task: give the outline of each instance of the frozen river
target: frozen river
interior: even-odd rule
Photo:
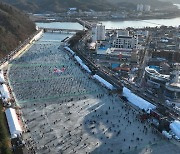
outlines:
[[[176,17],[178,18],[166,19],[158,19],[142,20],[138,20],[120,21],[99,21],[101,24],[102,22],[104,26],[105,24],[106,29],[124,29],[128,27],[139,28],[150,27],[163,26],[161,25],[168,26],[173,26],[178,27],[180,24],[180,17]],[[72,22],[52,22],[50,23],[36,23],[36,25],[40,27],[51,28],[56,28],[69,29],[73,29],[82,30],[83,28],[83,26],[78,23]]]
[[[78,23],[74,22],[57,22],[43,23],[38,23],[37,21],[36,25],[39,27],[49,28],[53,28],[68,29],[73,29],[82,30],[83,28],[83,26]]]
[[[180,24],[180,17],[176,17],[178,18],[166,19],[159,19],[143,20],[137,20],[121,21],[101,21],[102,24],[106,26],[106,29],[124,29],[128,27],[139,28],[150,27],[154,27],[158,26],[158,27],[163,25],[166,26],[173,26],[178,27]]]
[[[161,153],[168,154],[177,154],[180,150],[178,146],[169,142],[164,139],[146,123],[141,123],[138,118],[138,112],[120,101],[118,96],[111,94],[94,80],[92,79],[90,75],[83,71],[70,55],[60,47],[60,41],[66,37],[67,35],[52,33],[45,33],[43,37],[38,41],[23,55],[12,62],[9,66],[8,71],[9,81],[18,103],[22,109],[22,115],[25,120],[26,126],[30,131],[29,133],[25,133],[24,136],[26,142],[29,146],[30,149],[33,144],[35,151],[39,154],[61,154],[59,153],[68,154],[75,153],[79,154],[92,153],[97,154],[112,153],[116,154],[123,153],[129,153],[133,154],[140,153],[152,153],[157,154]]]

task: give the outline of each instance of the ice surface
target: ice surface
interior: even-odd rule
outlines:
[[[25,142],[30,143],[29,148],[34,144],[35,150],[38,154],[43,154],[47,153],[52,154],[67,154],[76,153],[80,154],[91,153],[98,154],[111,153],[115,154],[126,153],[130,153],[134,154],[139,153],[168,153],[175,154],[179,152],[179,147],[161,138],[154,129],[152,129],[148,123],[141,123],[137,116],[139,112],[120,101],[119,97],[115,94],[109,94],[109,91],[100,85],[98,81],[91,79],[91,75],[80,68],[76,60],[71,56],[63,48],[59,48],[60,41],[45,41],[46,33],[45,33],[42,39],[34,44],[22,57],[13,61],[9,67],[8,73],[10,84],[17,100],[22,109],[22,115],[26,124],[26,127],[31,131],[24,134]],[[54,68],[60,69],[65,68],[65,72],[58,74],[54,73]],[[48,34],[48,40],[54,40],[53,36],[58,34]]]

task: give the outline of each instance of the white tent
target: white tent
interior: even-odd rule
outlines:
[[[5,112],[9,128],[11,136],[11,138],[13,138],[17,135],[21,135],[22,134],[22,130],[18,120],[18,117],[17,117],[15,109],[11,108],[8,108]]]
[[[77,62],[81,65],[83,69],[90,73],[91,73],[91,71],[88,66],[84,64],[82,60],[77,56],[73,57],[75,58]],[[64,47],[64,49],[65,49],[71,53],[73,55],[76,53],[73,51],[68,47]]]
[[[91,73],[91,71],[88,66],[82,63],[80,64],[84,69],[85,70],[90,73]]]
[[[5,82],[4,75],[3,76],[3,71],[0,71],[0,82],[3,83]]]
[[[77,61],[82,67],[83,69],[90,73],[91,73],[91,71],[88,66],[85,65],[81,59],[77,56],[74,57]]]
[[[7,85],[3,84],[1,85],[0,86],[0,90],[2,97],[4,97],[7,102],[7,99],[10,99],[10,95]]]
[[[145,100],[131,92],[128,88],[124,87],[123,90],[123,96],[125,96],[128,100],[128,101],[141,109],[143,109],[147,112],[151,109],[155,109],[156,107],[156,106]]]
[[[96,75],[92,75],[94,76],[92,77],[96,79],[106,87],[111,90],[115,89],[114,88],[114,86],[99,76],[95,74]]]
[[[82,60],[77,56],[75,56],[75,60],[76,59],[78,63],[82,63]]]
[[[70,49],[70,48],[66,46],[66,47],[63,48],[65,49],[71,53],[73,55],[76,53]]]
[[[176,120],[170,124],[170,127],[171,129],[179,139],[180,137],[180,121]]]

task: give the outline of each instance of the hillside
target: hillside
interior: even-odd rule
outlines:
[[[92,9],[95,10],[101,10],[101,11],[105,10],[109,10],[113,8],[113,6],[109,3],[105,1],[107,0],[42,0],[44,1],[40,0],[2,0],[5,2],[15,6],[20,9],[30,12],[37,12],[35,13],[41,12],[39,13],[51,11],[52,12],[60,12],[66,10],[71,7],[75,7],[84,10]]]
[[[0,58],[1,58],[6,55],[12,50],[16,47],[17,47],[19,43],[26,39],[34,32],[35,32],[35,26],[33,22],[25,15],[23,14],[15,8],[11,6],[1,3],[0,4]]]
[[[116,4],[121,4],[126,3],[131,5],[144,4],[151,5],[151,7],[155,8],[159,8],[169,6],[171,5],[170,1],[166,0],[167,1],[163,0],[165,1],[163,2],[160,0],[132,0],[134,1],[130,0],[106,0],[109,2]]]
[[[67,10],[67,8],[74,7],[75,7],[82,10],[87,10],[89,9],[103,11],[108,10],[112,10],[121,8],[121,6],[127,8],[135,8],[137,4],[141,3],[145,4],[149,4],[153,6],[152,7],[156,8],[160,8],[165,7],[171,5],[169,2],[160,2],[160,0],[42,0],[2,0],[17,7],[22,10],[24,10],[30,12],[36,13],[53,12],[61,12]]]
[[[171,2],[177,4],[175,3],[179,3],[180,5],[180,0],[159,0],[162,1]]]

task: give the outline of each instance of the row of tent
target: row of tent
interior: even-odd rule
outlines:
[[[3,73],[3,70],[1,70],[0,73],[0,83],[4,83],[5,81]]]
[[[176,120],[174,121],[170,124],[170,128],[179,140],[180,140],[180,121]]]
[[[18,117],[16,113],[16,110],[12,108],[7,108],[5,111],[5,113],[7,120],[8,125],[10,133],[12,139],[22,135],[22,131],[23,133],[21,126],[19,122]],[[4,102],[6,102],[11,98],[10,95],[7,85],[5,83],[5,79],[3,74],[3,70],[1,70],[0,73],[0,89],[1,97]],[[34,36],[30,42],[30,43],[35,40],[37,40],[42,36],[43,32],[42,30],[35,36]]]
[[[180,141],[180,121],[176,120],[174,120],[174,121],[170,123],[170,131],[169,132],[164,130],[163,129],[162,133],[166,138],[171,139],[173,138],[179,141]]]
[[[136,95],[130,90],[128,88],[124,87],[123,90],[123,96],[125,96],[128,100],[128,101],[139,108],[144,110],[148,113],[150,113],[150,110],[155,109],[156,109],[156,106],[140,97]]]
[[[131,103],[141,109],[143,109],[148,113],[150,113],[150,110],[156,109],[156,106],[145,100],[131,92],[132,91],[127,88],[125,86],[123,89],[123,96],[125,96],[128,100]],[[172,132],[173,132],[176,137],[176,139],[179,139],[180,141],[180,121],[176,120],[175,119],[172,123],[171,121],[170,128]],[[163,134],[166,136],[170,135],[169,134],[168,132],[164,131],[163,130]]]
[[[1,69],[0,74],[0,89],[1,97],[3,101],[7,102],[7,100],[11,98],[10,95],[7,85],[5,83],[4,74],[3,76],[3,72]]]
[[[9,108],[5,110],[5,114],[7,119],[9,129],[11,136],[11,138],[16,138],[17,136],[22,134],[22,130],[20,125],[18,119],[15,109],[11,108]],[[0,74],[0,91],[2,100],[6,102],[7,100],[11,98],[10,95],[7,85],[5,83],[4,74],[3,76],[3,72],[1,69]]]
[[[84,64],[82,60],[77,56],[73,57],[75,58],[77,62],[81,65],[81,67],[89,73],[91,73],[91,71],[88,66]]]
[[[70,53],[70,54],[74,56],[75,60],[79,63],[81,67],[89,73],[92,73],[88,66],[83,63],[82,59],[78,56],[77,57],[74,51],[73,51],[68,47],[64,47],[64,49]],[[112,84],[105,80],[101,77],[99,75],[95,74],[94,76],[93,74],[93,79],[96,79],[98,81],[108,89],[113,90],[114,88],[114,86]]]
[[[108,89],[113,90],[114,88],[114,86],[105,80],[101,77],[95,74],[94,76],[93,74],[93,78],[97,80],[102,84]]]
[[[141,109],[145,110],[148,113],[150,113],[150,110],[156,109],[156,106],[140,97],[136,95],[130,90],[128,88],[124,87],[123,90],[123,96],[125,96],[129,102]],[[180,121],[175,120],[175,121],[170,124],[170,127],[174,134],[180,139]],[[91,73],[91,71],[83,62],[78,56],[76,56],[74,51],[73,51],[68,47],[63,47],[68,51],[69,51],[71,55],[73,55],[77,62],[89,73]],[[95,74],[94,76],[93,74],[93,78],[97,80],[107,88],[111,90],[115,89],[114,88],[114,86],[105,80],[101,77]]]
[[[17,138],[17,136],[21,136],[22,134],[22,129],[19,122],[16,112],[16,110],[12,108],[7,108],[9,109],[6,109],[5,113],[7,120],[10,133],[12,139],[13,138]]]

